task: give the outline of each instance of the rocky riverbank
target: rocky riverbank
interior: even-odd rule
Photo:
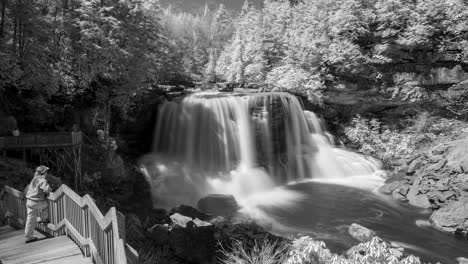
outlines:
[[[415,206],[433,211],[429,221],[432,226],[445,232],[456,233],[467,236],[468,232],[468,127],[465,123],[455,123],[448,132],[439,134],[430,143],[423,146],[412,154],[393,161],[394,168],[384,186],[380,187],[381,192],[391,195],[398,200],[407,202]]]
[[[218,216],[207,214],[189,206],[181,205],[167,212],[163,210],[154,210],[153,216],[145,221],[140,221],[135,215],[130,215],[127,219],[127,239],[139,249],[141,263],[176,263],[180,264],[197,263],[220,263],[224,264],[235,263],[315,264],[334,263],[348,264],[355,263],[390,263],[421,264],[419,258],[406,254],[403,248],[395,247],[376,236],[375,232],[357,224],[352,224],[348,230],[349,234],[355,238],[356,244],[347,251],[340,255],[331,252],[324,243],[307,236],[286,238],[272,235],[245,215],[236,212],[230,215]]]

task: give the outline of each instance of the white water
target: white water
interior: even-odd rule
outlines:
[[[157,196],[169,195],[166,200],[174,200],[180,203],[182,199],[187,199],[186,203],[194,204],[196,197],[211,193],[233,194],[239,202],[247,207],[254,207],[258,204],[273,203],[281,204],[298,197],[277,186],[311,180],[328,182],[362,188],[373,189],[383,181],[374,175],[379,169],[379,164],[375,161],[359,154],[335,147],[330,144],[333,139],[325,129],[322,121],[312,112],[303,110],[297,98],[287,93],[238,94],[198,93],[189,96],[178,102],[166,102],[159,109],[153,145],[155,156],[146,159],[145,164],[146,174]]]

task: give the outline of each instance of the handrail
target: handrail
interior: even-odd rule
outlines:
[[[137,263],[138,259],[138,253],[125,243],[125,230],[121,230],[125,220],[123,216],[113,206],[104,216],[100,211],[92,198],[88,195],[81,197],[67,186],[63,184],[56,192],[50,194],[48,198],[49,206],[48,210],[50,223],[45,227],[38,224],[37,228],[54,236],[66,235],[76,243],[82,251],[85,257],[91,257],[94,263],[101,264],[130,264]],[[6,186],[0,194],[0,216],[8,217],[11,225],[18,226],[24,226],[26,218],[26,201],[22,192],[16,190],[10,187]]]
[[[53,133],[45,133],[23,134],[18,136],[14,136],[0,137],[0,149],[6,149],[29,148],[37,148],[55,146],[72,146],[77,145],[82,143],[82,132],[55,132]]]

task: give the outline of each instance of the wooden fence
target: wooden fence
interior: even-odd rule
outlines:
[[[0,149],[29,149],[33,148],[54,147],[72,146],[76,145],[81,144],[82,140],[82,132],[55,132],[53,133],[45,133],[25,134],[18,136],[0,137]]]
[[[94,263],[101,264],[133,264],[138,262],[138,256],[135,250],[125,243],[125,217],[114,208],[111,208],[105,216],[100,212],[92,198],[88,195],[81,197],[72,190],[67,185],[63,185],[55,192],[50,194],[48,198],[49,206],[48,210],[50,223],[46,227],[39,224],[36,228],[53,236],[66,235],[75,242],[82,251],[85,257],[91,257]],[[6,186],[0,193],[0,217],[7,217],[11,225],[19,227],[25,226],[26,218],[26,200],[22,192]]]

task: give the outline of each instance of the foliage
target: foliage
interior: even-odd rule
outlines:
[[[247,248],[242,242],[238,241],[234,241],[232,247],[228,248],[221,247],[221,251],[222,257],[219,263],[226,264],[283,264],[287,256],[288,246],[283,244],[279,244],[279,242],[271,241],[267,239],[263,239],[262,241],[255,241],[253,248]]]
[[[360,263],[373,264],[420,264],[420,259],[411,255],[401,260],[394,255],[387,244],[376,236],[370,242],[362,243],[351,249],[347,257],[331,253],[324,243],[320,241],[315,241],[309,237],[302,237],[293,241],[292,249],[289,253],[289,257],[284,264],[356,264]]]
[[[332,253],[322,241],[316,241],[309,237],[301,237],[292,241],[292,245],[287,246],[281,245],[264,240],[256,243],[253,248],[247,248],[241,243],[235,243],[232,249],[224,249],[221,251],[223,256],[221,263],[226,264],[270,264],[278,263],[287,264],[359,264],[363,263],[368,264],[421,264],[420,259],[412,255],[402,258],[395,256],[390,246],[379,238],[375,237],[369,242],[362,243],[350,249],[345,256]]]
[[[97,105],[104,109],[106,124],[110,122],[111,117],[126,113],[131,106],[132,95],[138,92],[148,84],[160,80],[162,68],[168,68],[170,45],[162,33],[160,22],[160,10],[155,0],[132,1],[103,0],[81,1],[52,1],[41,0],[37,1],[1,1],[2,10],[0,28],[0,100],[3,110],[7,113],[23,118],[19,120],[21,130],[27,122],[38,125],[51,123],[53,112],[51,102],[69,105],[79,102],[80,104]],[[104,131],[109,133],[108,124]]]
[[[372,155],[382,160],[387,161],[411,154],[415,151],[416,144],[424,138],[424,135],[403,134],[398,131],[392,130],[385,126],[378,120],[374,118],[369,120],[358,115],[352,119],[350,126],[345,128],[345,134],[350,141],[353,147],[359,151],[369,155]]]

